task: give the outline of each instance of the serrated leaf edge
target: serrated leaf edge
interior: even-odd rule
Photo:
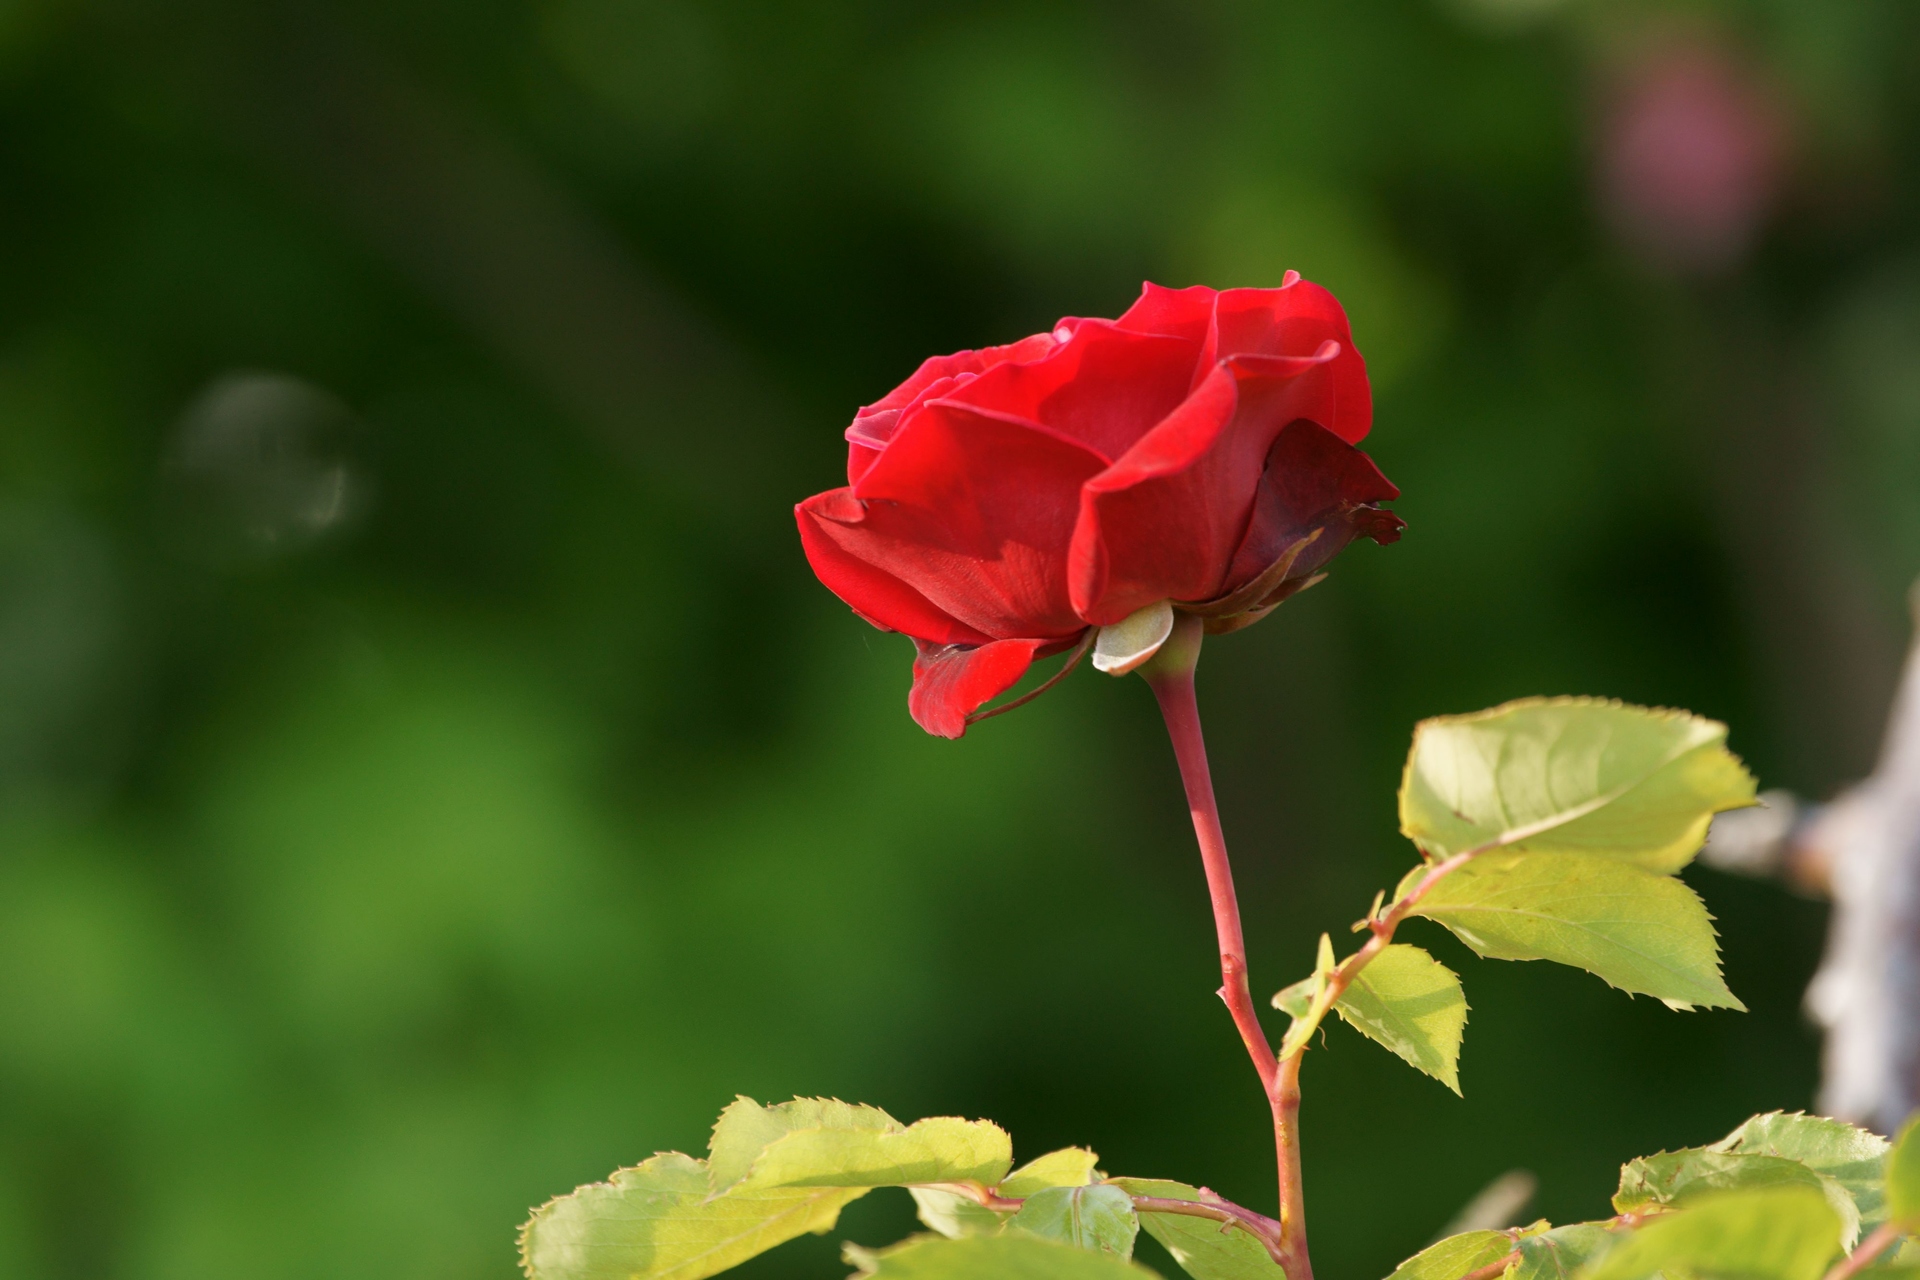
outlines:
[[[1458,1083],[1458,1060],[1459,1048],[1464,1046],[1464,1030],[1469,1017],[1463,1016],[1461,1037],[1462,1045],[1457,1047],[1453,1064],[1455,1078],[1451,1081],[1428,1071],[1425,1067],[1378,1040],[1364,1029],[1345,1009],[1347,996],[1344,992],[1332,1007],[1344,1022],[1364,1037],[1451,1090],[1459,1097],[1464,1097]],[[1465,1000],[1464,985],[1457,973],[1424,948],[1413,944],[1394,943],[1389,946],[1405,946],[1420,953],[1453,978],[1460,991],[1463,1015],[1470,1015],[1471,1005]],[[1354,980],[1356,985],[1365,975],[1367,969],[1362,969]]]
[[[1492,719],[1519,709],[1573,707],[1597,707],[1646,713],[1660,721],[1688,720],[1711,726],[1716,731],[1705,741],[1691,744],[1663,758],[1654,768],[1635,779],[1556,816],[1502,832],[1482,848],[1487,851],[1510,846],[1568,824],[1609,805],[1648,780],[1655,773],[1690,753],[1717,744],[1751,780],[1754,774],[1741,757],[1724,746],[1729,730],[1725,723],[1679,708],[1639,706],[1620,699],[1578,695],[1520,697],[1481,711],[1424,718],[1416,724],[1396,797],[1397,807],[1403,812],[1422,735],[1435,726],[1460,724]],[[1401,834],[1415,845],[1425,861],[1432,862],[1432,851],[1408,830],[1403,818],[1400,825]],[[1754,807],[1758,799],[1729,808]]]
[[[767,1151],[791,1137],[821,1133],[850,1131],[830,1126],[810,1126],[790,1130],[766,1145],[748,1165],[746,1174],[736,1183],[719,1193],[709,1196],[709,1200],[730,1192],[733,1188],[751,1181]],[[892,1136],[904,1135],[923,1123],[939,1120],[951,1120],[970,1125],[986,1125],[1006,1137],[1011,1148],[1011,1136],[1004,1127],[989,1119],[970,1120],[961,1116],[927,1116],[919,1119],[898,1129],[867,1131]],[[871,1190],[875,1187],[865,1184],[800,1184],[791,1189],[800,1189],[804,1186],[819,1186],[842,1185],[844,1189]],[[883,1185],[907,1186],[931,1184],[900,1183]],[[1012,1174],[1011,1168],[1002,1180]]]

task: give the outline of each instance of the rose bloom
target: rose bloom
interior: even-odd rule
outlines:
[[[1204,616],[1210,632],[1242,627],[1320,576],[1319,570],[1356,535],[1387,543],[1399,537],[1401,519],[1376,505],[1399,492],[1356,447],[1371,425],[1370,385],[1342,308],[1330,293],[1291,274],[1278,289],[1163,288],[1151,284],[1119,320],[1064,318],[1052,330],[1008,345],[931,358],[885,398],[860,410],[849,429],[848,485],[810,497],[795,508],[804,549],[819,579],[866,621],[913,638],[918,650],[908,708],[928,733],[958,738],[983,705],[1018,682],[1036,659],[1112,636],[1147,635],[1122,646],[1139,652],[1096,665],[1117,672],[1146,659],[1171,626],[1172,608]]]

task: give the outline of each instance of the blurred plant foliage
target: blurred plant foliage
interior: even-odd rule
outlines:
[[[1376,442],[1413,529],[1393,558],[1357,556],[1285,622],[1218,648],[1236,696],[1209,714],[1250,894],[1276,905],[1250,928],[1256,954],[1310,931],[1394,868],[1394,841],[1362,801],[1392,780],[1409,720],[1539,689],[1603,688],[1740,721],[1762,772],[1809,794],[1860,771],[1891,679],[1900,591],[1920,561],[1904,339],[1912,313],[1915,14],[1901,3],[1628,6],[1452,0],[944,7],[597,0],[0,0],[0,1273],[52,1277],[504,1277],[523,1206],[662,1141],[697,1150],[705,1121],[733,1093],[886,1095],[908,1114],[992,1114],[1026,1137],[1262,1197],[1262,1163],[1229,1135],[1263,1122],[1204,992],[1214,954],[1201,922],[1163,908],[1201,894],[1144,698],[1088,683],[951,751],[898,716],[900,662],[814,589],[791,541],[784,505],[831,482],[850,410],[925,354],[1113,308],[1146,278],[1268,285],[1297,265],[1345,297],[1383,377]],[[1796,1008],[1819,939],[1818,911],[1742,885],[1721,888],[1729,974],[1754,1016],[1688,1024],[1527,966],[1487,966],[1474,1012],[1486,1083],[1459,1103],[1423,1097],[1384,1060],[1323,1081],[1306,1125],[1327,1269],[1380,1275],[1513,1159],[1539,1172],[1548,1217],[1577,1218],[1627,1156],[1810,1096],[1815,1060]],[[1667,277],[1626,257],[1594,213],[1588,163],[1601,82],[1644,31],[1677,23],[1738,50],[1785,99],[1797,150],[1750,255],[1710,281]],[[1651,1098],[1621,1068],[1654,1052],[1701,1066]],[[1381,1173],[1365,1153],[1410,1127],[1438,1157]],[[847,1210],[857,1239],[896,1238],[907,1218],[873,1198]],[[1493,1140],[1582,1101],[1547,1144]],[[831,1272],[829,1243],[753,1265]],[[1405,1206],[1395,1228],[1365,1216],[1382,1194]]]

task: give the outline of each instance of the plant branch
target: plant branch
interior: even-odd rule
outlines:
[[[1847,1280],[1871,1264],[1904,1234],[1897,1224],[1888,1221],[1866,1237],[1852,1253],[1827,1272],[1824,1280]]]
[[[1285,1260],[1281,1243],[1281,1223],[1223,1200],[1215,1202],[1141,1196],[1133,1196],[1135,1211],[1164,1213],[1204,1218],[1220,1222],[1226,1227],[1239,1227],[1261,1243],[1275,1262],[1284,1268]]]
[[[1462,1276],[1459,1280],[1494,1280],[1502,1275],[1521,1258],[1520,1251],[1516,1250],[1495,1261]]]
[[[1431,866],[1411,890],[1382,913],[1371,916],[1363,923],[1372,933],[1367,943],[1330,972],[1306,1015],[1298,1020],[1283,1044],[1281,1054],[1283,1070],[1291,1063],[1297,1077],[1298,1063],[1315,1028],[1365,967],[1389,945],[1398,926],[1421,900],[1444,878],[1479,855],[1501,846],[1499,842],[1493,842],[1451,856]]]
[[[1201,1200],[1135,1195],[1129,1196],[1136,1211],[1199,1217],[1222,1223],[1226,1227],[1240,1227],[1260,1242],[1275,1261],[1283,1266],[1280,1240],[1282,1227],[1279,1222],[1229,1201],[1206,1188],[1199,1188]],[[996,1212],[1015,1213],[1025,1204],[1025,1198],[1000,1196],[994,1189],[976,1181],[923,1184],[917,1185],[967,1196],[983,1207]]]
[[[1159,703],[1177,759],[1206,876],[1213,911],[1223,981],[1218,993],[1226,1004],[1267,1097],[1273,1122],[1279,1185],[1279,1240],[1275,1258],[1291,1280],[1312,1280],[1307,1244],[1298,1131],[1298,1070],[1284,1071],[1261,1025],[1250,991],[1243,934],[1229,859],[1212,783],[1195,693],[1194,674],[1204,628],[1200,617],[1177,613],[1173,632],[1157,655],[1140,669]]]

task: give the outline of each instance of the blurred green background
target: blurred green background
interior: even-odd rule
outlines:
[[[692,0],[0,0],[0,1274],[54,1280],[504,1280],[527,1206],[665,1147],[695,1151],[732,1095],[838,1094],[895,1112],[996,1117],[1024,1156],[1083,1142],[1115,1172],[1191,1179],[1258,1206],[1273,1195],[1263,1104],[1221,1007],[1202,881],[1170,755],[1144,686],[1089,673],[956,744],[925,737],[905,714],[909,645],[860,624],[809,575],[789,506],[843,474],[843,425],[927,356],[1125,309],[1141,283],[1273,284],[1291,266],[1344,298],[1377,380],[1373,455],[1404,490],[1405,541],[1348,552],[1329,581],[1254,629],[1210,643],[1201,682],[1260,992],[1284,985],[1409,862],[1392,799],[1412,722],[1532,693],[1606,693],[1720,716],[1764,782],[1819,796],[1867,769],[1907,635],[1902,596],[1920,561],[1920,16],[1898,0],[1661,6],[1521,0],[1121,0],[980,5]],[[1698,870],[1746,1014],[1675,1014],[1567,969],[1477,961],[1431,927],[1419,938],[1461,969],[1473,1007],[1459,1100],[1341,1027],[1307,1063],[1305,1133],[1315,1257],[1328,1280],[1381,1276],[1503,1169],[1536,1170],[1542,1214],[1591,1217],[1625,1157],[1717,1136],[1754,1110],[1810,1105],[1819,1050],[1797,1007],[1822,942],[1823,906]],[[841,1225],[751,1264],[753,1277],[839,1276],[838,1238],[881,1244],[912,1228],[905,1196],[878,1192]]]

